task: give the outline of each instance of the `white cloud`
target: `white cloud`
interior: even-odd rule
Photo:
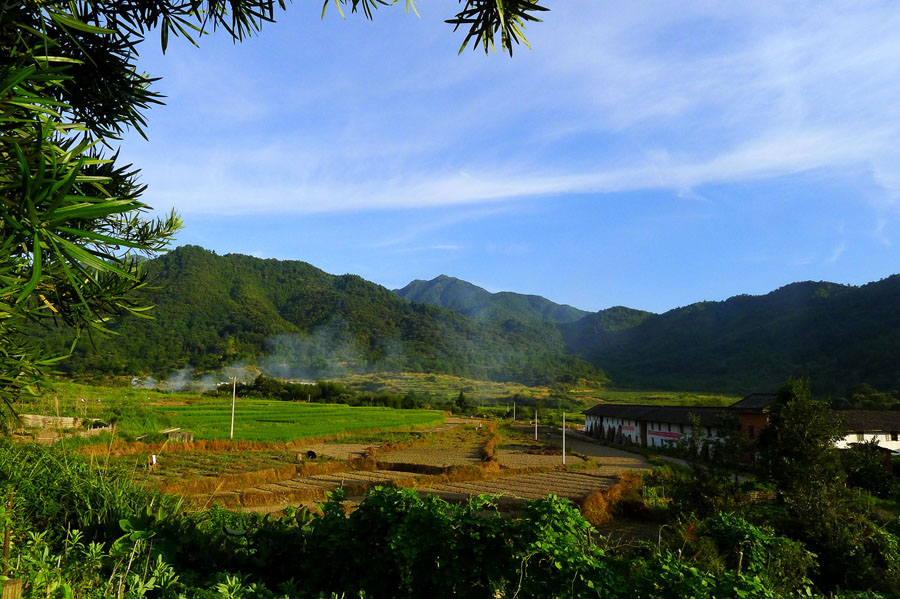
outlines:
[[[882,190],[882,218],[896,219],[900,210],[900,141],[900,13],[893,2],[708,3],[660,0],[637,3],[567,3],[554,6],[545,23],[528,28],[535,51],[522,50],[512,59],[433,51],[446,44],[444,24],[409,29],[412,48],[399,67],[368,57],[336,74],[298,68],[302,80],[257,88],[267,78],[217,65],[193,82],[189,70],[204,71],[203,64],[180,64],[172,92],[193,84],[197,98],[221,97],[211,108],[225,120],[240,115],[254,122],[264,116],[279,123],[253,138],[223,136],[185,147],[178,130],[151,149],[140,150],[151,204],[163,209],[173,205],[187,214],[307,213],[419,208],[504,202],[526,197],[668,188],[687,198],[702,198],[702,186],[867,165]],[[413,231],[394,236],[404,244],[418,235]],[[441,16],[423,13],[423,21]]]
[[[669,188],[682,191],[708,184],[744,181],[859,163],[883,149],[888,142],[879,136],[866,136],[842,130],[787,132],[757,140],[700,161],[690,156],[651,156],[631,166],[590,172],[568,172],[564,171],[526,172],[519,170],[419,174],[405,177],[378,178],[378,173],[371,173],[369,179],[344,181],[339,174],[317,169],[290,171],[286,160],[267,150],[235,155],[215,154],[204,164],[177,163],[145,166],[145,173],[152,174],[155,167],[165,174],[163,180],[154,182],[152,203],[161,208],[173,204],[186,213],[247,214],[258,213],[312,213],[386,209],[407,209],[506,201],[520,198],[578,193],[600,193]],[[470,215],[451,216],[452,224]],[[444,224],[421,225],[431,230]]]

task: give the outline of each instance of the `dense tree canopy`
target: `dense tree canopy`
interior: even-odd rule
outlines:
[[[144,187],[137,182],[138,170],[121,162],[111,144],[132,127],[143,134],[146,110],[161,99],[152,87],[154,78],[135,69],[139,46],[151,30],[158,31],[164,52],[172,35],[194,40],[204,33],[223,30],[237,41],[255,33],[285,7],[284,0],[104,0],[21,2],[2,0],[0,6],[0,186],[0,398],[7,406],[53,362],[29,344],[25,330],[32,322],[66,322],[78,333],[87,326],[101,329],[108,318],[126,313],[141,313],[150,306],[134,294],[147,283],[137,256],[164,250],[181,224],[174,213],[162,218],[149,218],[149,207],[140,200]],[[488,52],[497,36],[503,49],[512,53],[513,44],[526,43],[521,30],[543,8],[532,0],[467,0],[450,23],[467,32],[462,47],[480,45]],[[343,15],[343,6],[372,18],[374,9],[395,3],[382,0],[333,0]]]

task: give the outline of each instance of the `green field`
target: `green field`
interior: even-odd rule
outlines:
[[[189,393],[173,393],[131,388],[88,385],[59,380],[50,384],[41,395],[19,406],[19,412],[79,416],[117,422],[117,435],[131,438],[173,427],[180,427],[193,432],[196,439],[228,439],[230,419],[230,394],[212,397]],[[724,394],[603,389],[556,389],[477,381],[440,375],[398,374],[357,377],[350,383],[357,388],[373,387],[388,388],[405,392],[414,391],[452,398],[463,389],[469,396],[475,413],[498,417],[507,416],[505,403],[497,404],[497,399],[508,404],[510,395],[518,394],[520,398],[519,417],[527,420],[534,416],[526,404],[542,399],[546,412],[543,418],[553,422],[561,419],[561,408],[565,408],[570,423],[583,423],[582,410],[599,403],[716,406],[729,405],[740,398]],[[387,408],[355,407],[339,404],[304,404],[271,400],[238,398],[235,419],[235,439],[268,442],[283,442],[295,439],[328,436],[336,434],[423,426],[443,421],[441,412],[424,410],[395,410]]]
[[[246,399],[237,401],[235,413],[234,439],[271,442],[284,442],[300,438],[320,437],[353,431],[367,431],[443,423],[443,414],[435,411],[421,410],[400,410],[372,407],[352,407],[340,404],[307,404],[266,400]],[[217,400],[197,400],[184,405],[165,405],[164,410],[174,424],[194,432],[197,438],[210,439],[228,439],[230,423],[230,398]]]
[[[18,412],[94,418],[116,423],[117,436],[131,438],[173,427],[179,427],[194,433],[196,439],[229,439],[231,396],[224,394],[218,397],[203,397],[190,393],[167,393],[123,387],[99,387],[59,381],[47,387],[41,395],[18,405]],[[237,399],[235,413],[235,439],[262,442],[284,442],[296,439],[328,436],[343,433],[426,426],[443,422],[443,413],[431,410],[398,410],[376,407],[353,407],[341,404],[311,404],[259,399]]]
[[[741,399],[739,396],[711,393],[702,393],[671,391],[650,391],[605,389],[598,392],[593,392],[584,400],[596,403],[669,405],[674,406],[727,406]]]
[[[583,403],[585,408],[600,403],[718,406],[730,405],[741,397],[717,393],[649,390],[623,390],[589,386],[530,387],[516,383],[504,383],[488,381],[480,381],[448,375],[413,373],[379,373],[344,377],[342,381],[355,390],[388,393],[423,393],[447,400],[453,400],[462,390],[474,404],[507,406],[512,395],[519,395],[523,405],[532,405],[534,400],[543,399],[547,408],[553,409],[559,399]]]

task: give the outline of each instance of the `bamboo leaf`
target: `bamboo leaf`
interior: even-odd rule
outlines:
[[[28,298],[35,289],[40,281],[42,273],[42,256],[38,233],[35,232],[33,237],[32,256],[32,275],[30,279],[16,299],[17,304]]]

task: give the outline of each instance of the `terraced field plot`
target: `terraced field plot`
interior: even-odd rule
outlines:
[[[484,494],[500,496],[500,503],[514,510],[525,501],[553,494],[577,500],[613,484],[620,473],[626,470],[648,468],[649,464],[641,457],[573,438],[569,438],[569,448],[591,456],[599,465],[583,469],[584,459],[571,453],[567,455],[568,470],[561,469],[561,451],[553,447],[556,438],[547,439],[543,429],[538,440],[534,440],[532,429],[499,427],[497,434],[489,427],[467,419],[452,421],[428,430],[421,429],[404,434],[389,433],[390,443],[295,442],[284,448],[237,452],[233,454],[197,451],[161,457],[160,470],[149,476],[159,481],[202,479],[197,486],[181,486],[199,504],[219,503],[226,507],[254,511],[276,511],[290,505],[310,505],[325,498],[327,491],[344,487],[351,503],[358,501],[372,486],[397,483],[452,500],[465,500],[472,496]],[[493,462],[482,461],[486,441],[496,440]],[[298,456],[314,450],[320,459],[297,466]],[[376,447],[376,461],[351,461],[366,454],[369,447]],[[363,434],[347,437],[355,441],[358,437],[374,441],[380,437]],[[310,469],[328,474],[299,475]]]
[[[463,498],[484,494],[524,500],[538,499],[553,494],[572,499],[580,499],[592,492],[606,488],[615,482],[615,478],[606,467],[580,471],[557,471],[507,476],[490,480],[458,483],[442,483],[418,488],[422,491],[434,493],[446,498]]]
[[[230,437],[231,395],[204,396],[194,393],[168,393],[124,387],[104,387],[59,382],[40,396],[23,405],[22,410],[42,414],[96,418],[107,421],[114,418],[117,424],[117,438],[133,438],[165,429],[177,427],[191,431],[197,440],[224,440]],[[237,398],[235,414],[234,440],[281,443],[304,438],[319,438],[340,434],[435,426],[444,423],[444,413],[431,410],[399,410],[377,407],[355,407],[341,404],[298,403],[273,400]]]
[[[414,477],[412,473],[381,470],[376,471],[355,471],[291,478],[272,483],[263,484],[239,490],[213,494],[211,500],[229,507],[264,508],[268,511],[273,511],[290,505],[307,504],[325,499],[325,493],[340,488],[347,488],[356,490],[370,488],[377,485]]]
[[[411,447],[380,453],[378,457],[379,461],[385,462],[422,465],[440,467],[446,467],[481,463],[481,449],[490,434],[485,427],[479,429],[475,424],[465,423],[432,435]]]
[[[166,453],[163,449],[163,453],[159,455],[157,465],[150,473],[150,478],[195,478],[207,476],[219,476],[227,474],[239,474],[297,463],[297,451],[283,450],[240,451],[231,453],[225,452],[192,452]],[[143,466],[147,456],[139,456],[125,456],[116,460],[121,463],[129,464],[139,460]]]

